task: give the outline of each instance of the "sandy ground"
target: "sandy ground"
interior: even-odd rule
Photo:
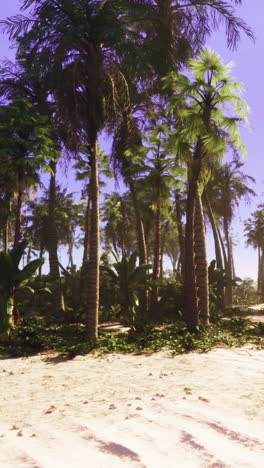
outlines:
[[[243,349],[218,349],[206,354],[191,354],[172,357],[165,353],[129,355],[112,355],[105,357],[85,356],[68,361],[49,355],[40,355],[24,359],[10,359],[0,360],[0,467],[41,468],[115,468],[123,467],[174,468],[264,467],[264,393],[264,350]]]

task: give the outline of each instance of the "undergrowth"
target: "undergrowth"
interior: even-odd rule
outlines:
[[[126,334],[99,330],[99,337],[96,343],[86,342],[84,326],[79,324],[61,325],[53,325],[48,327],[42,319],[33,318],[22,320],[12,333],[8,342],[0,345],[0,357],[13,357],[26,356],[46,351],[55,351],[65,354],[70,358],[80,354],[87,354],[92,351],[100,354],[116,352],[121,353],[128,353],[148,351],[153,352],[164,350],[170,350],[173,355],[192,351],[201,352],[206,352],[216,347],[240,347],[249,343],[260,349],[264,347],[264,327],[263,323],[254,324],[245,318],[237,317],[227,321],[223,320],[194,332],[188,331],[186,324],[180,321],[171,324],[155,325],[140,332],[131,331]]]

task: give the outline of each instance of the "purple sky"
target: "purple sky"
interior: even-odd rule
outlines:
[[[264,156],[263,146],[264,126],[263,122],[264,106],[262,106],[263,98],[264,59],[263,55],[264,47],[264,29],[263,25],[264,7],[264,0],[256,0],[252,1],[244,0],[244,5],[237,8],[237,15],[241,17],[251,26],[255,33],[256,37],[256,42],[254,45],[250,40],[243,36],[237,51],[233,52],[227,49],[223,30],[214,34],[212,38],[208,40],[208,45],[222,56],[224,62],[234,62],[234,66],[232,75],[239,81],[243,82],[245,89],[245,98],[248,102],[251,108],[250,117],[250,129],[242,131],[243,138],[248,151],[248,156],[243,171],[256,179],[257,185],[253,187],[258,194],[258,197],[249,206],[242,203],[236,215],[236,219],[233,225],[234,233],[239,242],[235,250],[235,260],[236,272],[239,276],[246,277],[248,276],[256,278],[257,262],[257,257],[253,250],[245,247],[243,236],[243,220],[248,218],[251,212],[255,210],[258,203],[264,202],[264,174],[263,172],[264,164],[263,160]],[[18,6],[21,2],[18,0],[8,0],[6,2],[2,0],[0,8],[0,18],[3,19],[8,16],[15,15],[19,10]],[[9,43],[7,37],[1,35],[0,46],[0,58],[7,57],[13,59],[15,50],[9,49]],[[214,257],[211,241],[209,241],[208,257],[209,261]],[[75,187],[69,189],[73,191]]]

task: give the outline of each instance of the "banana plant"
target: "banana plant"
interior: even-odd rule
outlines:
[[[19,264],[27,246],[27,241],[22,241],[18,246],[13,248],[8,254],[0,253],[0,341],[4,341],[8,339],[12,326],[12,321],[14,306],[14,300],[16,291],[20,289],[27,289],[34,293],[34,289],[28,285],[28,283],[36,271],[46,260],[42,258],[34,260],[29,263],[21,270],[19,268]]]
[[[137,314],[138,304],[138,291],[141,285],[145,288],[146,273],[152,266],[148,264],[144,264],[137,266],[137,252],[132,253],[129,258],[124,255],[121,260],[116,252],[111,249],[112,254],[116,262],[111,267],[103,266],[101,268],[104,272],[108,274],[115,286],[117,286],[119,293],[119,302],[121,306],[123,314],[127,322],[132,328],[136,328],[138,320]]]

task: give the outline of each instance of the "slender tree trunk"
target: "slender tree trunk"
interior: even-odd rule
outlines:
[[[228,262],[227,258],[226,251],[223,240],[221,233],[219,229],[217,229],[219,239],[220,243],[223,256],[224,264],[224,268],[226,273],[228,266]]]
[[[11,206],[11,197],[10,193],[6,192],[4,202],[4,207],[5,213],[4,211],[3,231],[3,241],[4,253],[6,254],[8,253],[9,239],[9,218]]]
[[[261,252],[261,299],[264,303],[264,250],[262,247]]]
[[[203,208],[199,188],[196,193],[195,204],[194,236],[195,254],[195,269],[198,301],[199,317],[199,321],[204,324],[210,324],[209,317],[210,319],[209,308],[209,291],[208,272],[205,229],[204,216]]]
[[[90,187],[88,187],[88,196],[86,209],[85,218],[85,231],[84,244],[83,259],[82,264],[83,266],[85,262],[89,260],[90,242],[90,229],[91,225],[90,220],[91,203],[90,192]]]
[[[85,224],[84,228],[85,232],[84,241],[84,246],[82,263],[80,279],[79,288],[79,306],[80,310],[85,309],[86,307],[86,297],[87,293],[86,289],[86,285],[89,273],[89,260],[90,248],[91,226],[91,207],[90,186],[90,182],[88,185],[88,195],[85,216]]]
[[[232,278],[235,278],[236,277],[235,268],[234,260],[233,249],[232,240],[230,244],[231,250],[231,257],[232,273]]]
[[[257,289],[258,293],[261,293],[262,275],[261,264],[261,249],[259,245],[258,247],[258,274],[257,285]]]
[[[87,285],[86,304],[87,308],[86,323],[86,335],[88,339],[97,339],[98,335],[99,298],[99,251],[100,247],[99,226],[99,185],[98,174],[97,151],[97,140],[95,136],[94,138],[89,139],[90,143],[89,150],[90,154],[91,166],[90,193],[91,201],[91,231],[90,242],[89,265],[89,273],[87,279]]]
[[[4,253],[7,254],[8,254],[9,237],[8,222],[8,218],[7,218],[5,223],[3,227],[3,241]]]
[[[68,254],[69,258],[68,260],[68,264],[70,268],[73,268],[74,264],[73,257],[73,242],[74,244],[73,237],[73,232],[71,224],[69,224],[68,244]]]
[[[232,305],[233,299],[233,290],[231,282],[232,278],[233,280],[232,271],[232,254],[230,241],[229,232],[229,228],[227,219],[224,217],[223,221],[225,237],[226,238],[227,250],[227,267],[226,274],[228,278],[228,283],[226,287],[225,294],[225,305]]]
[[[142,264],[146,264],[147,262],[147,252],[145,236],[144,227],[142,219],[140,214],[140,210],[135,188],[134,183],[132,179],[129,179],[129,186],[131,194],[134,209],[136,221],[137,234],[137,238],[139,253],[139,259],[140,265]]]
[[[14,241],[14,247],[17,247],[21,239],[22,219],[22,207],[23,191],[19,189],[18,194],[16,210],[15,230]]]
[[[8,295],[1,293],[0,296],[0,342],[4,342],[8,340],[10,332],[12,328],[12,321],[14,305],[14,299],[13,295]]]
[[[213,211],[209,200],[208,195],[205,188],[205,190],[203,196],[207,210],[208,217],[210,222],[213,234],[215,249],[216,260],[216,264],[217,268],[223,269],[223,262],[221,252],[220,240],[219,239],[217,228]]]
[[[184,297],[185,302],[184,313],[184,318],[188,325],[192,328],[199,324],[198,296],[197,298],[195,271],[195,263],[194,240],[194,222],[195,200],[198,187],[198,179],[200,172],[200,163],[199,159],[192,160],[192,170],[189,176],[188,191],[187,199],[186,216],[185,250],[185,254]]]
[[[137,240],[139,256],[139,265],[146,264],[148,259],[147,254],[147,250],[145,234],[143,222],[141,217],[139,204],[136,193],[135,187],[132,178],[128,180],[135,214],[137,235]],[[139,293],[139,308],[141,317],[145,318],[148,314],[148,297],[147,288],[142,288]]]
[[[49,218],[48,235],[48,244],[49,260],[50,274],[51,278],[59,280],[59,284],[54,288],[53,295],[56,307],[59,309],[64,310],[64,299],[62,290],[60,282],[60,275],[58,255],[58,245],[56,223],[55,219],[56,213],[55,214],[56,198],[56,163],[51,161],[50,165],[52,170],[52,174],[50,176],[49,194],[48,209]]]
[[[164,226],[163,228],[163,232],[161,232],[161,246],[160,263],[160,277],[162,280],[163,276],[163,264],[164,252],[166,240],[167,232],[168,232],[169,222],[167,221]]]
[[[155,236],[154,251],[153,270],[152,279],[155,281],[160,278],[160,272],[161,250],[161,218],[160,195],[159,186],[158,189],[158,193],[157,197],[158,197],[156,214],[155,225]],[[157,308],[158,304],[158,286],[153,286],[151,294],[151,314],[156,318],[158,318],[158,312]]]
[[[40,247],[40,251],[39,258],[43,258],[44,248],[43,244],[41,242]],[[39,277],[41,278],[42,276],[42,267],[43,265],[41,264],[38,270]]]
[[[183,227],[182,220],[179,197],[177,193],[175,193],[175,202],[176,214],[176,218],[178,233],[180,249],[180,255],[179,259],[180,271],[183,277],[184,277],[185,257],[185,246],[184,231]]]

